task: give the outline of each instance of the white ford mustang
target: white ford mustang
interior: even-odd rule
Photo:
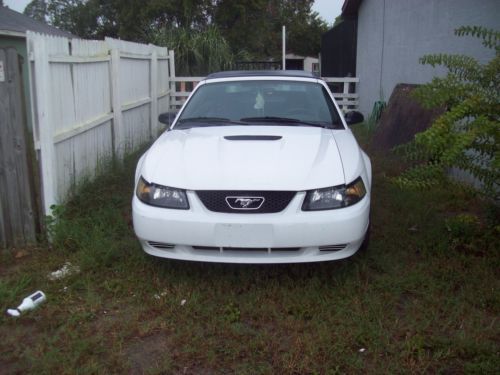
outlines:
[[[212,74],[199,83],[171,125],[139,160],[135,177],[135,193],[132,201],[134,230],[145,252],[158,257],[211,262],[246,263],[287,263],[335,260],[352,256],[362,245],[369,228],[371,165],[369,158],[360,148],[347,124],[363,120],[360,112],[349,112],[344,118],[324,81],[306,72],[270,71],[266,72],[227,72]]]

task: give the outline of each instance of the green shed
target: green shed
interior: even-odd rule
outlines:
[[[16,49],[22,64],[22,69],[24,96],[26,107],[26,116],[28,129],[32,130],[31,105],[29,87],[28,61],[26,41],[26,31],[31,31],[45,34],[65,37],[70,38],[75,38],[77,37],[68,32],[60,30],[54,27],[35,20],[25,15],[10,9],[6,7],[0,6],[0,48],[12,47]]]

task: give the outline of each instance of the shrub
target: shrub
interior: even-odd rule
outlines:
[[[489,62],[482,64],[472,57],[461,55],[435,54],[423,56],[419,61],[423,64],[446,67],[448,71],[446,77],[438,77],[416,89],[414,95],[426,108],[441,107],[448,109],[427,130],[416,135],[414,141],[400,147],[412,163],[411,167],[395,179],[400,186],[411,187],[429,187],[445,177],[450,168],[456,168],[468,172],[481,183],[480,190],[496,199],[499,191],[498,184],[500,177],[499,119],[500,113],[500,32],[480,27],[465,26],[455,30],[456,36],[472,36],[481,39],[484,47],[495,51],[495,55]]]

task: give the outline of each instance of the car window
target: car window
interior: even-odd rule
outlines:
[[[243,124],[247,123],[252,124],[258,119],[267,119],[266,124],[272,124],[272,119],[293,119],[295,126],[301,122],[310,124],[319,124],[329,128],[343,128],[339,115],[327,91],[322,85],[311,82],[283,81],[235,81],[229,82],[208,83],[202,86],[195,92],[179,118],[180,123],[185,123],[192,119],[214,119],[225,120],[224,125],[228,120]]]

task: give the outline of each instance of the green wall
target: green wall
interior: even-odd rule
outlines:
[[[26,40],[24,37],[16,37],[10,36],[0,35],[0,48],[12,47],[16,49],[18,53],[22,58],[22,63],[23,89],[25,98],[26,108],[26,117],[28,129],[32,131],[31,105],[29,87],[29,78],[28,67],[29,61],[27,57],[27,53]]]

